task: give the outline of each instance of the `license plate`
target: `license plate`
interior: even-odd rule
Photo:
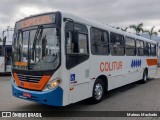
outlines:
[[[31,98],[32,97],[30,93],[28,93],[24,92],[23,95],[24,97]]]

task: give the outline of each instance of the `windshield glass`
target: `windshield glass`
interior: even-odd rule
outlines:
[[[34,70],[51,70],[56,69],[59,64],[60,58],[60,43],[59,45],[60,39],[59,41],[59,36],[57,36],[57,29],[55,28],[44,28],[41,26],[40,25],[37,29],[28,31],[19,31],[18,35],[14,35],[13,50],[13,68],[19,69]]]

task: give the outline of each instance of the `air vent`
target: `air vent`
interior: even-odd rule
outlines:
[[[29,75],[17,74],[18,77],[20,81],[29,82],[35,83],[39,83],[40,79],[41,81],[42,76],[33,76]]]

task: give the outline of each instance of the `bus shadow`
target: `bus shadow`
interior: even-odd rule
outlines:
[[[11,73],[0,73],[0,77],[4,77],[11,76]]]
[[[89,105],[91,105],[85,101],[87,100],[84,100],[73,104],[72,104],[65,106],[59,107],[46,105],[37,103],[31,103],[23,105],[23,108],[22,106],[18,106],[17,110],[18,108],[18,110],[27,111],[45,111],[43,112],[48,111],[56,111],[54,112],[59,111],[80,111],[80,110],[83,106],[83,109]]]
[[[112,90],[107,92],[105,96],[104,95],[104,99],[111,98],[109,97],[116,96],[118,94],[123,93],[121,92],[125,92],[129,90],[137,87],[143,85],[147,84],[155,80],[154,78],[148,78],[147,83],[144,83],[140,81],[137,81],[123,86]]]
[[[89,99],[88,99],[72,104],[62,107],[58,107],[46,105],[37,103],[23,104],[23,108],[22,106],[19,106],[19,110],[26,111],[81,111],[83,109],[84,111],[86,107],[87,110],[88,107],[93,105],[94,104],[90,102]],[[108,99],[114,96],[121,94],[122,92],[126,92],[131,89],[135,88],[142,85],[146,85],[139,82],[141,81],[138,81],[133,83],[117,88],[106,93],[105,97],[104,95],[104,100]],[[155,80],[156,79],[149,79],[146,84],[147,84]]]

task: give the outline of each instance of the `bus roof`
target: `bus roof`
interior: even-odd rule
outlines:
[[[113,32],[124,35],[125,36],[131,37],[136,39],[141,40],[152,43],[156,43],[154,44],[158,43],[156,41],[145,38],[132,33],[130,33],[114,28],[113,28],[109,26],[107,26],[101,23],[99,23],[95,21],[87,19],[83,19],[82,17],[79,17],[75,15],[63,12],[61,12],[63,18],[64,17],[70,18],[72,19],[76,22],[82,23],[88,25],[92,27],[96,27],[100,29],[105,30],[112,32]]]
[[[101,23],[99,23],[95,21],[88,19],[85,18],[85,19],[81,17],[79,17],[76,15],[75,15],[61,11],[53,11],[55,12],[50,12],[34,15],[32,15],[28,17],[25,17],[25,18],[18,21],[16,23],[26,19],[38,16],[50,14],[54,14],[59,12],[60,14],[61,12],[62,18],[69,18],[76,22],[80,23],[93,27],[97,27],[97,28],[111,32],[115,32],[115,33],[130,37],[140,40],[141,40],[152,43],[156,44],[157,43],[156,41],[145,38],[132,33],[130,33],[117,29],[113,28],[109,26],[107,26]]]

